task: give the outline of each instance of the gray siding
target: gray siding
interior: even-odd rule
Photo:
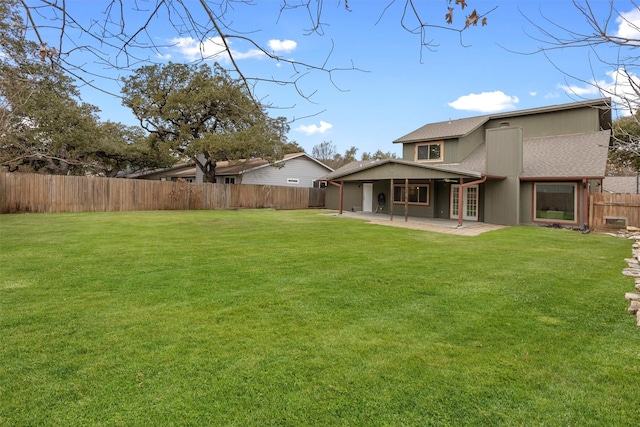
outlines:
[[[525,116],[520,116],[490,120],[485,126],[486,129],[499,128],[501,123],[508,122],[510,126],[521,126],[524,130],[524,138],[538,137],[556,135],[563,135],[596,131],[600,131],[600,116],[601,112],[598,108],[590,107],[586,107],[572,110],[556,111]]]
[[[523,170],[523,129],[519,127],[501,127],[487,130],[486,135],[487,158],[486,169],[487,174],[506,178],[502,179],[490,179],[485,186],[485,220],[491,223],[505,225],[514,225],[519,223],[520,211],[520,184],[519,177]]]
[[[254,170],[248,172],[242,175],[242,184],[274,185],[279,186],[313,187],[313,182],[325,175],[330,171],[317,163],[305,157],[298,157],[283,162],[284,166],[280,168],[271,166],[267,166]],[[299,179],[297,184],[288,182],[288,179]]]

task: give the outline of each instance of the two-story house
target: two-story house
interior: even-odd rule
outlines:
[[[611,118],[610,99],[594,100],[427,124],[393,141],[402,145],[402,158],[351,163],[323,177],[329,183],[325,205],[332,209],[377,212],[391,215],[456,219],[461,226],[464,220],[506,225],[548,223],[588,228],[588,192],[601,191],[611,134]]]

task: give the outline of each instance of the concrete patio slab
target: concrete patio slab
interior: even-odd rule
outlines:
[[[404,216],[396,216],[391,220],[389,214],[381,214],[366,212],[358,212],[346,211],[341,214],[334,212],[326,214],[331,216],[363,220],[369,223],[378,225],[398,227],[464,236],[476,236],[486,232],[502,229],[508,226],[498,225],[472,221],[463,221],[462,227],[457,227],[457,220],[434,218],[409,217],[406,222]]]

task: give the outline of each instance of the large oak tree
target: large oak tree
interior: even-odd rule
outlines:
[[[287,143],[286,134],[289,129],[285,118],[270,118],[262,106],[253,99],[240,79],[232,79],[226,71],[216,64],[212,67],[205,64],[195,65],[171,63],[165,65],[152,65],[141,67],[131,76],[123,79],[123,105],[130,107],[144,129],[149,133],[150,144],[168,148],[178,158],[190,158],[203,173],[206,182],[215,182],[215,169],[218,161],[235,161],[252,158],[264,158],[272,163],[282,158],[286,151],[291,148]]]

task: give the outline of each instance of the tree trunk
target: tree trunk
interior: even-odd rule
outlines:
[[[215,179],[216,177],[215,173],[216,165],[216,161],[212,160],[209,152],[204,152],[202,157],[198,155],[195,159],[196,166],[200,169],[203,174],[203,182],[208,183],[215,183]]]

